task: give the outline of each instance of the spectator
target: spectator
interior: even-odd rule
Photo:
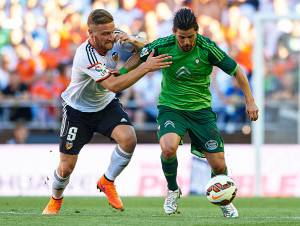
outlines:
[[[127,30],[127,27],[130,31],[130,28],[136,18],[143,18],[143,14],[141,10],[139,10],[136,6],[136,0],[119,0],[119,8],[116,12],[115,15],[115,21],[116,25],[120,27],[122,29]]]
[[[296,91],[297,85],[295,77],[292,73],[288,73],[279,78],[279,88],[270,96],[271,100],[275,100],[280,102],[283,101],[291,103],[295,105],[297,104],[297,102],[298,96]]]
[[[5,58],[5,55],[0,55],[1,59],[0,60],[0,92],[5,89],[8,85],[9,81],[9,74],[8,70],[7,65],[8,62],[6,61],[8,60],[6,56]]]
[[[227,46],[228,51],[247,71],[250,76],[252,71],[252,56],[254,39],[253,23],[257,10],[266,13],[274,13],[278,15],[285,15],[289,12],[296,12],[299,4],[298,0],[285,1],[281,0],[246,0],[242,1],[234,0],[227,1],[223,0],[169,0],[165,1],[159,0],[119,0],[45,1],[31,0],[33,1],[0,1],[0,52],[3,64],[0,68],[0,91],[6,88],[9,84],[7,72],[14,71],[21,77],[21,83],[25,83],[27,87],[36,86],[37,82],[47,69],[60,70],[61,65],[69,64],[77,46],[87,35],[87,29],[85,25],[87,14],[91,9],[104,8],[116,15],[116,21],[119,28],[131,34],[147,38],[151,41],[157,38],[166,36],[171,30],[172,25],[170,21],[172,12],[182,7],[192,7],[197,15],[200,26],[200,32],[209,37],[221,46]],[[293,26],[284,26],[281,30],[279,24],[272,22],[264,22],[264,51],[266,62],[272,69],[267,68],[268,75],[266,82],[267,96],[272,96],[274,91],[281,88],[282,77],[294,70],[297,65],[293,59],[288,56],[291,51],[298,51],[296,41],[300,38],[297,22],[287,21]],[[52,77],[51,100],[55,99],[64,89],[68,83],[68,74],[60,71],[58,76]],[[144,121],[138,116],[136,102],[133,89],[129,89],[123,96],[130,96],[129,106],[138,121]],[[122,51],[119,56],[121,62],[127,60],[131,53]],[[216,78],[217,82],[222,82],[223,78],[219,74]],[[6,95],[0,93],[2,100],[7,102]],[[289,27],[293,27],[290,33],[285,30]],[[28,100],[32,98],[32,94],[28,94]],[[222,108],[222,103],[215,103]],[[147,81],[141,80],[141,84]],[[57,116],[54,120],[60,120]]]
[[[12,106],[9,110],[10,111],[9,115],[9,119],[12,121],[22,120],[29,121],[33,118],[32,117],[31,107],[25,106],[24,105],[28,104],[30,100],[30,96],[28,90],[28,86],[20,80],[20,76],[15,72],[10,73],[9,85],[3,90],[3,96],[5,100],[5,101],[9,102],[13,105]],[[17,105],[22,105],[20,106]]]
[[[13,131],[12,137],[7,141],[7,144],[23,144],[27,143],[27,140],[29,135],[29,131],[25,124],[22,122],[17,122]]]
[[[158,37],[164,37],[168,35],[169,35],[172,30],[172,12],[166,2],[161,2],[157,4],[156,9],[157,20],[158,26],[157,31]]]

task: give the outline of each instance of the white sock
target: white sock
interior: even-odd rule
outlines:
[[[63,194],[64,191],[69,182],[69,180],[70,176],[69,176],[65,178],[61,177],[58,173],[56,169],[54,172],[52,187],[52,194],[53,198],[58,199],[62,198]]]
[[[113,152],[111,156],[111,161],[109,166],[106,172],[105,173],[105,177],[113,182],[115,179],[123,170],[128,164],[129,163],[132,156],[133,155],[126,152],[118,145],[117,145]]]

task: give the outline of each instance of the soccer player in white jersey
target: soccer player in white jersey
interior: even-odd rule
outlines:
[[[146,62],[141,64],[136,68],[128,72],[128,68],[121,68],[119,75],[115,70],[118,53],[113,51],[114,44],[121,43],[126,43],[122,46],[132,46],[139,48],[143,47],[143,43],[122,33],[117,35],[112,15],[108,12],[102,9],[97,9],[92,11],[88,18],[88,26],[89,38],[79,46],[74,57],[72,72],[71,81],[67,89],[62,93],[63,105],[63,117],[60,136],[60,159],[59,164],[54,173],[52,188],[52,195],[49,202],[45,208],[42,214],[50,215],[59,213],[63,199],[63,192],[68,184],[72,172],[76,164],[79,152],[83,146],[91,140],[94,132],[98,132],[116,141],[117,144],[112,154],[110,163],[107,170],[97,183],[97,187],[100,191],[104,192],[110,205],[117,210],[123,210],[123,204],[115,188],[114,183],[115,178],[120,174],[129,162],[131,158],[136,145],[136,135],[127,114],[122,108],[118,100],[115,96],[115,93],[127,88],[137,81],[148,72],[167,67],[171,64],[169,55],[162,55],[155,57],[151,54]]]

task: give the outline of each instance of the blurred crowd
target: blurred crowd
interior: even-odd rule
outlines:
[[[277,15],[300,14],[300,2],[296,0],[166,0],[51,0],[0,0],[0,121],[3,125],[22,120],[30,123],[31,127],[44,128],[58,125],[60,118],[58,109],[61,93],[69,83],[72,60],[75,50],[87,37],[86,19],[91,10],[97,8],[103,8],[111,12],[114,17],[116,26],[129,34],[142,36],[148,41],[171,34],[173,14],[176,10],[182,7],[191,7],[197,16],[200,28],[199,32],[215,41],[223,50],[229,54],[243,67],[252,82],[252,54],[255,37],[254,28],[254,19],[258,12],[273,13]],[[300,46],[300,21],[281,20],[283,21],[266,23],[264,39],[264,50],[266,70],[265,90],[267,99],[272,103],[277,101],[288,100],[292,104],[297,102],[297,75]],[[218,122],[221,129],[230,132],[241,128],[247,121],[241,92],[234,80],[217,69],[213,71],[211,86],[213,101],[213,108],[218,114]],[[127,108],[134,123],[142,128],[154,122],[157,113],[156,104],[160,89],[161,73],[156,72],[146,76],[136,84],[119,95],[123,104]],[[120,56],[123,62],[131,56],[125,52]]]

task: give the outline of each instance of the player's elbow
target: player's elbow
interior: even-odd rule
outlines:
[[[107,86],[109,87],[105,87],[112,92],[117,93],[123,90],[120,84],[116,83],[113,83],[109,85]]]
[[[118,78],[112,76],[107,79],[101,82],[101,85],[106,89],[112,92],[117,93],[123,90],[122,83]]]
[[[118,87],[113,87],[109,90],[115,93],[117,93],[121,91],[122,91],[122,89]]]

